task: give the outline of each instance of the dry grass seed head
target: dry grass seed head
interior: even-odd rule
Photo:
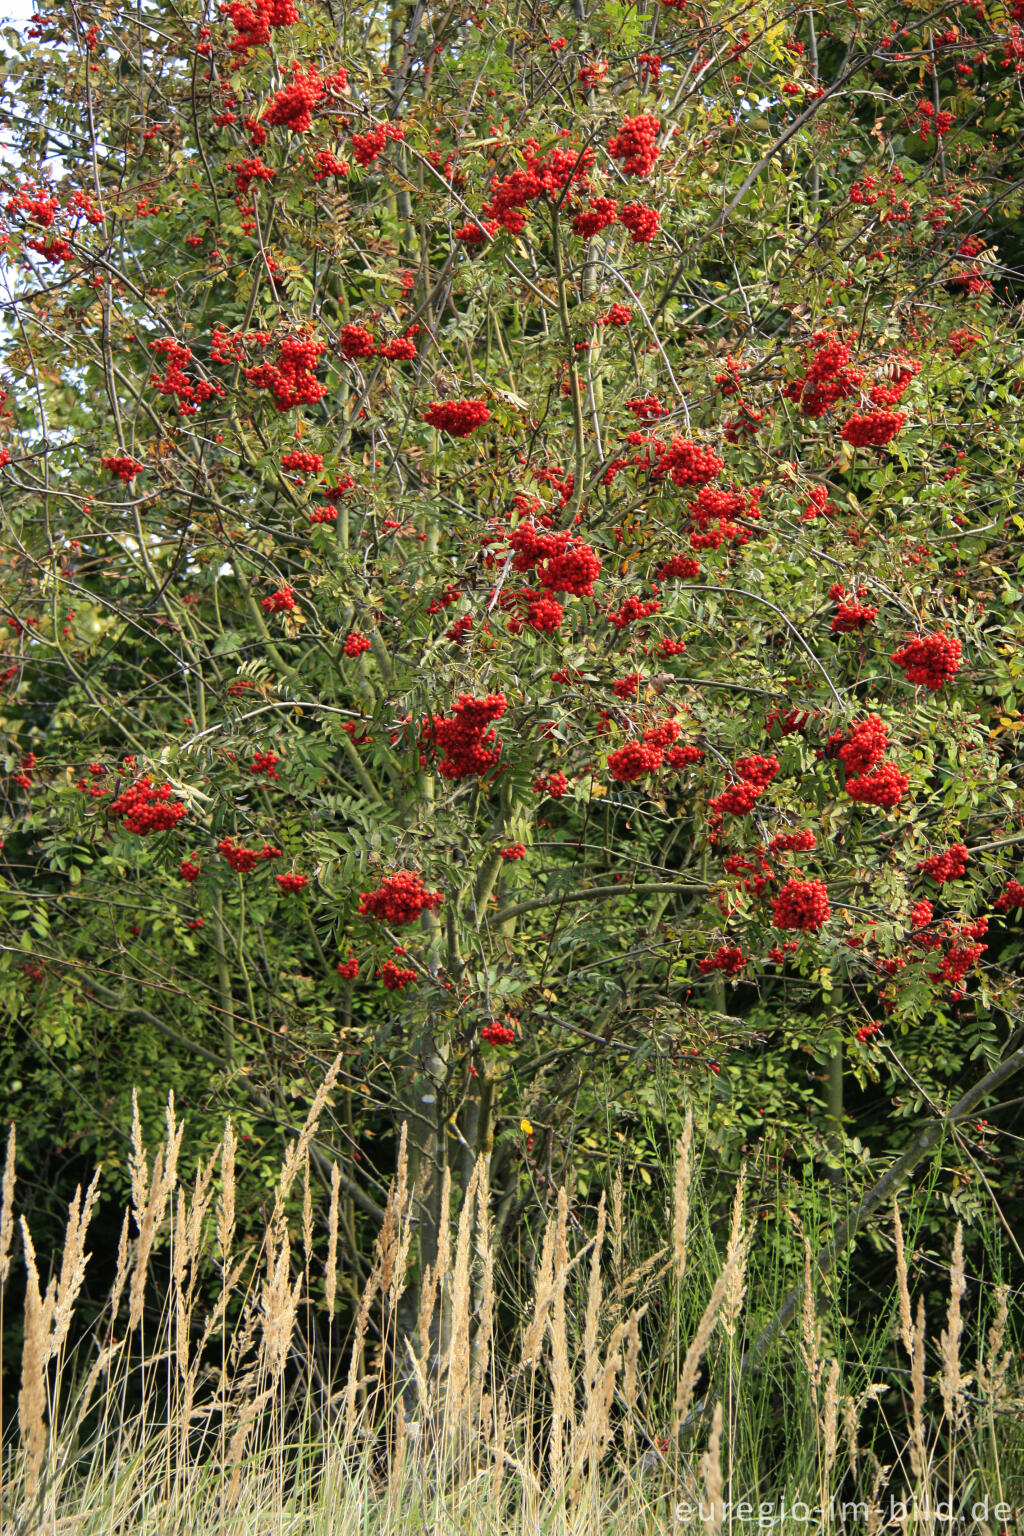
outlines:
[[[337,1275],[337,1250],[338,1240],[340,1174],[336,1161],[331,1166],[331,1190],[328,1221],[328,1248],[325,1273],[325,1293],[329,1323],[333,1316],[336,1299]]]
[[[690,1411],[694,1388],[703,1358],[713,1333],[716,1322],[735,1269],[743,1261],[739,1248],[728,1250],[725,1264],[719,1275],[688,1349],[677,1381],[674,1412],[674,1434],[678,1434]]]
[[[293,1183],[308,1154],[309,1147],[330,1093],[335,1085],[340,1072],[343,1056],[338,1053],[316,1093],[302,1128],[296,1140],[287,1151],[282,1165],[277,1194],[277,1204],[282,1207]]]
[[[10,1267],[10,1252],[13,1233],[13,1204],[15,1181],[16,1132],[12,1122],[8,1134],[4,1170],[0,1187],[0,1289],[6,1283]]]
[[[217,1203],[217,1234],[222,1264],[226,1266],[233,1241],[235,1228],[235,1161],[237,1146],[237,1138],[232,1122],[228,1119],[224,1132],[221,1155],[221,1190]]]
[[[101,1170],[97,1168],[86,1194],[84,1207],[81,1200],[81,1187],[77,1188],[70,1204],[62,1254],[61,1270],[57,1284],[52,1333],[49,1346],[48,1358],[54,1358],[62,1347],[69,1331],[75,1304],[82,1284],[89,1255],[85,1251],[86,1234],[99,1196],[99,1182]]]
[[[55,1283],[51,1280],[44,1298],[40,1293],[39,1275],[34,1248],[28,1227],[23,1216],[20,1220],[24,1259],[27,1272],[24,1305],[24,1330],[18,1412],[21,1446],[25,1456],[26,1487],[30,1497],[34,1496],[47,1442],[45,1415],[47,1396],[46,1367],[49,1356],[50,1329],[55,1297]]]
[[[910,1451],[912,1472],[920,1484],[925,1475],[926,1459],[924,1416],[925,1375],[924,1368],[925,1344],[925,1308],[923,1296],[919,1295],[911,1356],[911,1436]]]
[[[721,1463],[721,1449],[723,1418],[722,1405],[720,1401],[715,1404],[708,1446],[701,1460],[701,1472],[704,1488],[703,1523],[706,1536],[720,1536],[724,1517],[722,1468]]]
[[[903,1230],[897,1200],[893,1201],[893,1213],[899,1312],[901,1338],[908,1355],[912,1354],[914,1336]]]
[[[991,1409],[998,1408],[1008,1400],[1007,1375],[1014,1356],[1011,1350],[1003,1351],[1008,1317],[1009,1286],[1001,1282],[996,1289],[996,1313],[987,1335],[987,1359],[979,1352],[976,1369],[976,1375],[979,1386],[987,1401],[986,1406]]]
[[[969,1380],[960,1370],[960,1345],[963,1328],[961,1302],[966,1290],[964,1262],[962,1222],[957,1221],[950,1270],[950,1291],[946,1327],[940,1336],[939,1345],[942,1368],[939,1382],[945,1417],[952,1425],[960,1422],[964,1409],[964,1390]]]
[[[746,1270],[751,1234],[743,1229],[745,1185],[748,1170],[745,1164],[737,1181],[733,1205],[729,1249],[739,1254],[739,1260],[732,1273],[725,1295],[722,1312],[722,1327],[730,1339],[734,1336],[744,1299]]]
[[[693,1129],[693,1109],[687,1108],[683,1132],[678,1142],[674,1176],[672,1224],[673,1240],[673,1263],[676,1280],[682,1279],[686,1264],[686,1247],[690,1202],[690,1187],[692,1178],[691,1157]]]

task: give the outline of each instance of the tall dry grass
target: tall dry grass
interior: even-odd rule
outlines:
[[[3,1431],[0,1525],[5,1536],[196,1532],[429,1533],[667,1532],[811,1529],[807,1519],[784,1513],[783,1500],[805,1500],[816,1531],[893,1526],[891,1500],[918,1502],[903,1528],[948,1532],[940,1501],[961,1512],[973,1498],[1011,1504],[1024,1488],[1021,1383],[1011,1336],[1015,1299],[1003,1285],[985,1316],[968,1311],[962,1228],[954,1232],[944,1329],[930,1341],[899,1209],[893,1209],[894,1280],[885,1321],[868,1351],[844,1335],[834,1293],[816,1292],[808,1243],[804,1248],[805,1295],[794,1331],[755,1372],[744,1368],[744,1339],[756,1337],[792,1277],[756,1226],[742,1177],[717,1235],[690,1119],[669,1175],[660,1247],[618,1181],[584,1221],[564,1188],[553,1198],[531,1256],[532,1294],[505,1291],[485,1158],[456,1196],[446,1175],[441,1208],[451,1210],[432,1264],[419,1263],[420,1190],[411,1186],[404,1141],[355,1312],[337,1328],[339,1176],[333,1169],[324,1231],[319,1231],[309,1172],[310,1148],[334,1079],[329,1077],[284,1161],[265,1232],[236,1252],[237,1139],[229,1124],[218,1151],[184,1188],[177,1175],[182,1132],[169,1102],[165,1142],[150,1158],[134,1115],[130,1192],[107,1309],[89,1331],[75,1326],[100,1183],[71,1201],[61,1263],[44,1284],[27,1222],[17,1219],[13,1130],[0,1191],[0,1308],[17,1298],[23,1329],[16,1417]],[[989,1531],[1012,1529],[1012,1519],[992,1513]],[[964,1334],[980,1342],[969,1370]]]

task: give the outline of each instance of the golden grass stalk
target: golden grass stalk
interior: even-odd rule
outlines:
[[[687,1108],[683,1132],[678,1142],[674,1176],[672,1222],[672,1249],[674,1273],[677,1280],[681,1280],[685,1272],[687,1232],[690,1206],[690,1188],[692,1176],[691,1155],[693,1128],[693,1109]]]
[[[263,1348],[265,1361],[272,1379],[277,1382],[284,1368],[293,1332],[303,1277],[300,1272],[292,1285],[290,1278],[290,1240],[286,1227],[275,1250],[268,1242],[267,1253],[267,1276],[263,1286],[262,1302]]]
[[[490,1190],[486,1157],[481,1156],[478,1164],[479,1178],[477,1193],[477,1251],[481,1274],[477,1311],[478,1323],[473,1343],[473,1358],[471,1392],[475,1412],[481,1425],[485,1420],[484,1389],[490,1366],[495,1310],[494,1253],[490,1217]]]
[[[673,1434],[678,1437],[680,1430],[690,1411],[694,1388],[703,1358],[713,1333],[721,1309],[736,1270],[743,1261],[742,1244],[728,1248],[725,1262],[717,1278],[712,1292],[687,1351],[676,1385],[673,1421]]]
[[[552,1478],[557,1488],[564,1475],[564,1435],[572,1437],[575,1429],[572,1410],[572,1387],[569,1363],[566,1304],[566,1286],[569,1270],[567,1238],[568,1202],[564,1186],[558,1194],[553,1256],[552,1289],[549,1328],[551,1352],[550,1372],[552,1385],[550,1445],[549,1458]]]
[[[217,1235],[222,1265],[227,1266],[234,1237],[236,1215],[235,1210],[235,1160],[237,1148],[237,1138],[232,1122],[228,1119],[224,1132],[221,1154],[221,1189],[217,1203]]]
[[[22,1216],[20,1220],[24,1259],[27,1273],[24,1308],[24,1331],[18,1411],[21,1449],[25,1457],[25,1478],[28,1496],[35,1497],[47,1442],[45,1415],[47,1399],[46,1365],[49,1358],[50,1332],[57,1286],[52,1279],[44,1297],[41,1293],[35,1252],[28,1226]]]
[[[812,1254],[810,1242],[805,1235],[803,1240],[805,1249],[804,1280],[801,1302],[801,1323],[800,1352],[807,1370],[815,1415],[817,1412],[818,1388],[820,1384],[823,1366],[820,1356],[821,1328],[817,1315],[812,1267]]]
[[[899,1313],[901,1338],[908,1355],[912,1355],[914,1335],[903,1230],[899,1210],[898,1203],[894,1198],[893,1205],[893,1214]]]
[[[742,1309],[745,1295],[745,1281],[750,1239],[750,1233],[743,1228],[745,1187],[748,1169],[744,1163],[737,1181],[732,1210],[729,1251],[739,1253],[739,1260],[732,1272],[723,1300],[722,1317],[723,1330],[729,1339],[733,1338]]]
[[[447,1355],[443,1368],[446,1382],[445,1416],[450,1428],[468,1428],[470,1365],[470,1305],[471,1295],[470,1272],[472,1230],[475,1210],[475,1200],[480,1174],[479,1161],[467,1188],[459,1218],[452,1281],[451,1311]]]
[[[819,1500],[826,1526],[831,1525],[831,1483],[838,1450],[839,1394],[838,1389],[840,1374],[839,1361],[833,1357],[831,1361],[825,1389],[820,1428],[822,1443],[822,1452],[819,1485],[820,1489]]]
[[[939,1343],[942,1366],[939,1383],[945,1416],[952,1426],[958,1424],[963,1414],[965,1388],[969,1380],[960,1371],[960,1345],[963,1329],[963,1320],[960,1303],[966,1291],[962,1222],[957,1221],[950,1270],[950,1290],[946,1326],[940,1337]]]
[[[980,1349],[976,1365],[976,1378],[980,1389],[986,1398],[989,1409],[999,1409],[1008,1400],[1007,1377],[1014,1356],[1012,1350],[1004,1350],[1008,1318],[1009,1286],[1001,1282],[996,1289],[996,1313],[987,1335],[987,1352]]]
[[[0,1187],[0,1293],[5,1285],[9,1273],[10,1265],[10,1252],[14,1225],[13,1212],[14,1208],[16,1137],[15,1125],[11,1124],[8,1134],[4,1170]]]
[[[98,1167],[86,1193],[83,1207],[79,1185],[70,1204],[62,1254],[61,1270],[57,1284],[51,1336],[48,1349],[48,1359],[52,1359],[62,1348],[70,1328],[75,1304],[82,1285],[89,1256],[85,1251],[85,1238],[99,1194],[100,1171]]]
[[[721,1459],[721,1448],[723,1421],[723,1410],[721,1400],[715,1404],[708,1445],[700,1464],[704,1493],[702,1503],[703,1527],[706,1536],[720,1536],[724,1519],[724,1498]]]
[[[909,1449],[913,1474],[919,1486],[923,1485],[927,1468],[927,1458],[924,1423],[925,1373],[925,1309],[923,1296],[919,1296],[911,1349],[911,1439]]]
[[[325,1267],[325,1293],[328,1317],[333,1317],[336,1302],[340,1175],[337,1163],[333,1162],[331,1170],[331,1190],[328,1220],[328,1248]]]
[[[285,1155],[279,1179],[275,1212],[283,1206],[294,1180],[304,1163],[328,1098],[336,1083],[342,1064],[343,1056],[340,1052],[335,1058],[315,1095],[300,1133]]]

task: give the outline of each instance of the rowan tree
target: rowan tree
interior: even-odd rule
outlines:
[[[1019,1044],[1020,780],[1020,251],[1021,5],[827,3],[782,7],[575,0],[574,5],[239,0],[217,7],[72,2],[3,44],[16,152],[4,170],[3,727],[6,736],[4,1058],[10,1114],[71,1156],[119,1158],[117,1131],[133,1081],[151,1119],[171,1086],[192,1110],[229,1110],[267,1166],[328,1058],[346,1052],[330,1153],[342,1159],[353,1253],[359,1213],[374,1214],[397,1126],[407,1121],[433,1242],[445,1164],[459,1186],[484,1151],[504,1221],[572,1160],[586,1186],[580,1138],[602,1129],[634,1149],[675,1134],[684,1101],[699,1102],[708,1139],[734,1152],[776,1124],[782,1156],[853,1159],[853,1185],[873,1178],[918,1121]]]

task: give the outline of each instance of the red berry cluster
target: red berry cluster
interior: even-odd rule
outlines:
[[[323,524],[335,521],[338,516],[338,508],[332,504],[325,504],[309,512],[309,524]]]
[[[793,877],[789,879],[773,902],[773,914],[775,926],[781,929],[818,932],[831,916],[826,886],[818,879],[804,880]]]
[[[399,968],[393,960],[388,960],[376,972],[377,979],[390,991],[400,990],[417,980],[417,974],[415,970],[410,968]]]
[[[344,961],[339,961],[336,966],[337,972],[343,979],[350,980],[355,980],[359,974],[359,962],[350,950],[349,958]]]
[[[633,318],[633,310],[627,305],[615,301],[606,313],[598,319],[597,324],[604,326],[621,327],[629,326]]]
[[[618,609],[610,609],[606,615],[608,622],[618,629],[623,629],[635,621],[648,617],[660,610],[661,604],[658,599],[643,600],[631,594]]]
[[[405,128],[401,122],[381,122],[363,134],[354,134],[352,138],[352,146],[354,157],[360,166],[365,167],[373,163],[384,149],[389,141],[402,141],[405,137]]]
[[[909,682],[925,686],[936,692],[959,670],[962,648],[960,640],[941,633],[935,633],[924,637],[919,636],[909,642],[899,651],[890,655],[890,659],[904,671]]]
[[[540,795],[545,794],[552,798],[558,799],[564,796],[568,788],[568,781],[565,775],[558,770],[547,775],[540,775],[534,778],[532,785],[533,793]]]
[[[841,584],[837,583],[830,588],[829,595],[837,605],[836,612],[831,621],[830,629],[835,633],[847,633],[863,631],[871,625],[877,616],[878,610],[877,606],[866,606],[858,600],[867,589],[858,589],[858,599],[849,594]]]
[[[608,772],[621,783],[632,783],[647,773],[655,773],[664,763],[678,771],[704,759],[699,746],[673,746],[681,731],[675,720],[663,720],[660,724],[645,732],[639,741],[627,742],[608,755]]]
[[[869,398],[875,406],[893,406],[901,400],[911,382],[921,371],[921,363],[916,360],[901,357],[894,360],[889,369],[889,382],[885,384],[876,384],[869,390]]]
[[[620,222],[628,230],[632,243],[645,244],[652,242],[660,226],[660,216],[657,210],[640,203],[625,204],[619,215]]]
[[[666,753],[666,762],[673,768],[677,770],[702,762],[705,754],[703,750],[693,745],[672,746]]]
[[[726,813],[737,815],[749,814],[756,801],[778,774],[780,766],[777,757],[756,754],[737,761],[734,768],[739,780],[709,802],[709,806],[714,815],[719,816]]]
[[[121,820],[126,831],[141,836],[172,829],[188,812],[184,803],[172,799],[173,792],[170,784],[166,782],[158,788],[148,776],[144,776],[111,803],[110,816]]]
[[[624,173],[642,178],[648,175],[659,155],[657,135],[661,127],[661,120],[651,115],[642,115],[633,118],[625,117],[619,130],[608,142],[607,149],[613,159],[622,161]]]
[[[1024,908],[1024,886],[1013,877],[1008,882],[1004,890],[994,903],[994,910],[1001,913],[1006,913],[1012,910]]]
[[[376,352],[376,344],[371,333],[364,327],[358,324],[347,324],[342,328],[339,338],[339,350],[343,358],[350,360],[374,356]]]
[[[439,890],[429,892],[417,872],[401,871],[384,878],[377,890],[361,893],[358,913],[395,926],[405,925],[416,921],[424,910],[432,910],[441,906],[444,897]]]
[[[491,1044],[498,1046],[510,1044],[515,1040],[515,1032],[513,1028],[500,1022],[493,1021],[481,1028],[480,1033],[481,1039]]]
[[[868,446],[883,447],[893,440],[908,419],[906,413],[885,409],[877,409],[864,415],[855,413],[843,427],[841,437],[854,446]]]
[[[460,694],[450,717],[434,719],[425,722],[421,738],[421,745],[432,747],[442,755],[436,767],[443,778],[455,780],[482,775],[497,764],[501,750],[501,742],[490,724],[504,714],[508,705],[505,694],[497,693],[477,699],[468,694]]]
[[[909,786],[909,776],[900,771],[894,763],[884,763],[859,776],[847,779],[846,792],[850,798],[857,802],[874,804],[882,808],[893,808],[904,796]]]
[[[840,340],[835,332],[819,331],[813,337],[810,345],[814,353],[805,376],[790,383],[783,391],[784,397],[799,401],[801,412],[812,419],[818,419],[859,388],[864,378],[863,371],[849,366],[851,355],[848,345]]]
[[[490,412],[483,401],[469,400],[458,400],[445,402],[433,402],[422,418],[428,425],[457,437],[466,437],[490,419]]]
[[[606,197],[590,197],[587,211],[578,212],[573,219],[573,231],[586,240],[592,238],[603,229],[612,226],[616,221],[618,204],[616,200]]]
[[[656,771],[661,766],[664,759],[663,749],[655,744],[645,741],[632,740],[608,755],[608,769],[612,778],[620,782],[632,782],[648,773]]]
[[[523,843],[519,842],[499,850],[499,857],[503,860],[507,862],[517,861],[525,858],[527,851],[526,847]]]
[[[780,834],[772,838],[768,845],[768,853],[778,853],[798,851],[808,851],[816,847],[816,835],[808,828],[797,832]]]
[[[511,234],[520,234],[525,227],[527,216],[522,210],[538,199],[557,195],[573,182],[578,182],[584,190],[589,190],[588,173],[593,164],[594,154],[591,148],[562,150],[556,148],[541,158],[539,142],[529,139],[524,147],[525,168],[514,170],[505,177],[493,176],[490,201],[483,205],[482,213],[489,235],[501,227]]]
[[[244,157],[240,162],[228,162],[225,167],[228,172],[234,172],[234,183],[237,193],[242,197],[246,195],[254,181],[268,182],[274,178],[276,171],[273,167],[267,166],[258,155]],[[218,357],[212,355],[212,361],[221,361]]]
[[[875,1035],[880,1032],[882,1026],[878,1023],[870,1023],[860,1027],[856,1032],[856,1038],[858,1042],[865,1043]]]
[[[343,650],[346,657],[355,658],[369,650],[371,646],[370,640],[358,631],[352,631],[346,638]]]
[[[270,779],[279,781],[280,777],[275,767],[280,760],[278,754],[272,751],[256,753],[249,769],[252,775],[265,774]]]
[[[12,775],[12,782],[23,788],[31,788],[33,783],[31,775],[36,765],[36,755],[32,752],[28,752],[21,757],[20,764],[21,772]]]
[[[261,605],[264,611],[270,613],[293,610],[295,606],[295,598],[294,589],[286,584],[262,600]]]
[[[287,337],[282,341],[279,359],[276,365],[266,363],[244,368],[246,379],[256,387],[271,390],[277,410],[283,412],[298,404],[314,404],[319,402],[327,392],[327,388],[315,380],[315,370],[325,349],[325,342],[309,338]]]
[[[647,396],[629,399],[625,400],[625,408],[631,411],[637,421],[643,424],[649,424],[668,414],[667,408],[663,406],[656,395],[648,394]]]
[[[172,338],[163,338],[149,343],[149,350],[165,356],[165,372],[161,374],[154,372],[150,377],[148,385],[163,395],[173,397],[177,402],[178,414],[184,416],[196,414],[200,405],[211,398],[225,396],[226,391],[221,385],[202,379],[194,382],[188,378],[184,370],[186,364],[192,360],[193,355],[190,348],[178,343]]]
[[[724,461],[715,454],[713,450],[676,435],[668,445],[658,444],[657,449],[657,461],[651,472],[652,479],[659,480],[669,478],[678,486],[706,486],[714,479],[724,466]]]
[[[950,349],[955,357],[959,357],[966,351],[980,343],[982,338],[978,333],[972,332],[968,327],[961,327],[951,332],[949,338]]]
[[[567,531],[544,533],[530,520],[524,520],[509,537],[510,550],[514,551],[513,568],[520,573],[535,570],[540,586],[552,592],[567,592],[581,597],[593,595],[593,584],[602,569],[601,561],[591,546]]]
[[[104,456],[101,461],[104,468],[116,476],[125,483],[131,482],[144,468],[143,463],[128,455]]]
[[[919,863],[917,869],[930,876],[938,885],[961,878],[965,872],[969,857],[968,848],[962,843],[953,845],[947,851]]]
[[[201,866],[191,860],[185,860],[180,864],[179,871],[179,875],[185,882],[190,884],[200,877],[201,871]]]
[[[261,850],[248,849],[234,844],[232,838],[224,838],[217,845],[218,850],[232,869],[240,873],[249,873],[260,861],[275,859],[282,856],[282,850],[265,844]]]
[[[347,175],[349,168],[349,162],[338,157],[329,149],[323,148],[316,151],[314,158],[315,169],[313,173],[313,182],[319,182],[330,177],[339,177]]]
[[[283,469],[308,474],[320,474],[323,469],[323,455],[299,450],[294,450],[283,456],[280,462]]]
[[[293,893],[300,891],[308,884],[308,876],[294,872],[275,875],[275,880],[283,891]]]
[[[663,562],[656,568],[655,577],[658,581],[664,581],[672,579],[695,580],[701,573],[700,561],[691,556],[678,554]]]
[[[291,65],[293,81],[273,97],[264,115],[264,121],[270,124],[283,126],[294,132],[304,133],[312,126],[312,112],[330,91],[343,92],[347,85],[347,72],[343,69],[322,80],[314,64],[304,71],[297,61]]]
[[[746,957],[739,946],[722,945],[710,956],[706,957],[699,962],[698,967],[701,974],[706,975],[716,971],[721,971],[727,974],[735,974],[742,970],[746,962]]]
[[[254,4],[244,3],[240,0],[233,0],[221,6],[222,13],[235,25],[236,33],[228,43],[229,50],[244,53],[255,47],[266,45],[270,39],[270,29],[294,25],[299,18],[292,0],[254,0]]]
[[[872,715],[854,725],[838,750],[837,755],[850,776],[860,775],[880,762],[889,745],[887,724],[877,715]]]

